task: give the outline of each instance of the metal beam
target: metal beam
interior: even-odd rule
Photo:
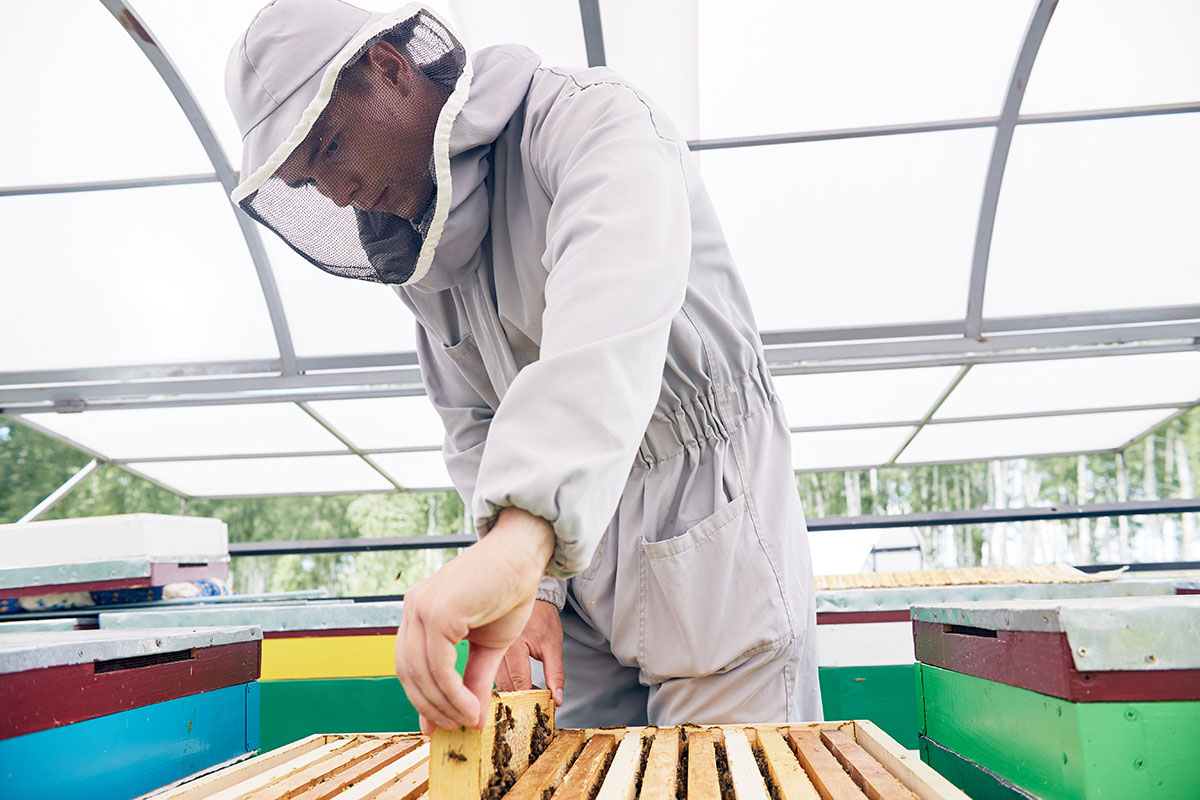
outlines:
[[[103,463],[96,458],[92,458],[89,462],[53,492],[18,520],[17,523],[28,523],[36,520],[52,508],[89,476]]]
[[[210,174],[181,175],[118,180],[26,186],[0,187],[0,197],[20,196],[117,190],[217,182],[216,173]]]
[[[801,131],[762,135],[754,135],[692,140],[687,143],[690,150],[698,151],[808,143],[826,141],[966,130],[998,126],[1001,122],[1001,116],[926,122],[812,131]],[[1021,125],[1051,124],[1199,112],[1200,103],[1190,103],[1123,107],[1070,112],[1059,112],[1018,116],[1014,124]]]
[[[1200,513],[1200,499],[1177,499],[1101,504],[1066,505],[1012,509],[984,509],[926,512],[897,515],[865,515],[853,517],[824,517],[807,520],[807,528],[811,531],[858,530],[905,527],[1002,523],[1013,522],[1188,513]]]
[[[931,420],[936,413],[969,372],[972,365],[964,365],[935,400],[925,415],[917,424],[914,430],[885,464],[885,467],[893,466],[895,462],[909,445]]]
[[[603,28],[600,16],[599,0],[579,0],[580,13],[584,37],[587,61],[589,67],[606,66],[606,61],[603,34]]]
[[[1028,24],[1023,43],[1013,70],[996,133],[984,188],[974,247],[969,287],[964,336],[969,339],[976,339],[981,335],[986,276],[996,213],[1002,181],[1020,108],[1036,56],[1058,0],[1039,0]]]
[[[274,542],[229,543],[230,557],[357,552],[460,548],[469,546],[478,540],[474,535],[451,535],[311,540],[294,540]]]
[[[368,465],[396,489],[401,492],[404,488],[370,458],[359,449],[331,423],[326,420],[305,402],[297,402],[296,405],[316,422],[336,438],[355,455]]]
[[[1200,338],[1200,321],[1173,324],[1073,329],[1035,333],[996,335],[979,340],[964,338],[955,339],[928,338],[862,343],[788,346],[765,348],[768,364],[777,364],[825,360],[867,359],[935,355],[968,354],[1055,347],[1068,348],[1087,345],[1120,344],[1135,342],[1158,342],[1174,340],[1186,343]]]
[[[173,62],[129,3],[122,0],[100,0],[146,56],[170,90],[184,112],[214,168],[216,175],[228,195],[237,186],[237,177],[213,130],[194,95]],[[239,208],[229,202],[244,238],[258,277],[272,324],[284,375],[296,374],[295,352],[279,292],[256,224]]]

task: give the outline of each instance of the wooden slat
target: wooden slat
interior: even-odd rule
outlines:
[[[332,780],[324,781],[295,796],[293,800],[329,800],[354,785],[359,783],[378,772],[420,746],[422,742],[418,737],[404,739],[390,740],[384,747],[377,751],[369,758],[361,762],[353,769],[347,770]]]
[[[906,788],[877,761],[867,753],[844,731],[822,731],[821,739],[870,800],[913,800],[913,794]]]
[[[704,729],[697,731],[692,731],[687,733],[688,759],[687,782],[686,792],[688,800],[721,800],[719,781],[716,765],[714,745],[717,734],[716,729]]]
[[[375,796],[373,800],[413,800],[429,790],[429,764],[427,760],[417,766],[398,780],[388,786]]]
[[[866,797],[859,789],[837,760],[821,742],[818,731],[812,730],[792,730],[789,734],[789,739],[796,755],[824,800],[862,800]]]
[[[378,751],[386,747],[386,742],[371,738],[339,750],[329,756],[290,776],[248,795],[244,800],[288,800],[368,759]]]
[[[423,766],[427,769],[429,763],[430,747],[429,743],[423,743],[420,747],[410,752],[394,763],[338,795],[338,800],[372,800],[378,797],[379,793],[397,783],[411,773]]]
[[[897,743],[871,721],[855,721],[844,726],[853,730],[855,740],[859,745],[893,773],[911,791],[921,800],[969,800],[968,796],[956,787],[947,779]]]
[[[619,745],[604,779],[596,800],[633,800],[635,793],[635,784],[641,760],[643,728],[633,727],[627,729],[625,734]]]
[[[725,729],[724,736],[727,757],[737,800],[769,800],[764,779],[759,769],[745,732],[737,729]]]
[[[300,758],[313,750],[327,745],[336,738],[320,734],[315,734],[288,745],[193,780],[171,791],[162,794],[155,800],[198,800],[235,785],[296,758]]]
[[[325,744],[298,757],[284,762],[264,771],[259,772],[213,794],[199,794],[207,800],[234,800],[289,776],[329,756],[340,749],[353,746],[359,741],[360,737],[334,738]]]
[[[493,749],[497,740],[497,726],[501,729],[500,739],[507,745],[511,755],[504,763],[515,781],[528,769],[531,738],[540,713],[551,732],[554,727],[554,703],[550,692],[546,690],[494,693],[484,728],[479,730],[462,727],[454,730],[436,729],[431,738],[430,775],[431,785],[430,800],[480,800],[496,771],[493,759]]]
[[[783,800],[819,800],[820,796],[782,735],[777,731],[764,731],[757,731],[758,741],[767,763],[769,774],[776,785]]]
[[[678,727],[656,730],[644,773],[639,800],[675,800],[676,786],[680,747],[680,736]]]
[[[616,737],[612,734],[600,734],[592,737],[587,743],[573,765],[567,773],[555,795],[556,800],[589,800],[593,788],[601,776],[601,772],[607,760],[608,755],[613,749],[616,743]]]
[[[510,790],[504,800],[541,800],[544,790],[556,788],[566,773],[568,764],[580,752],[585,740],[584,732],[580,730],[567,730],[559,732],[551,744]]]

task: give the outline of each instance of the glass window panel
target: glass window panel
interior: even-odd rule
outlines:
[[[407,489],[454,489],[440,451],[425,451],[421,452],[383,454],[371,455],[372,460],[399,484]]]
[[[204,0],[138,0],[135,7],[148,28],[166,51],[194,94],[235,170],[241,167],[241,137],[224,95],[224,72],[228,55],[234,43],[264,4],[264,0],[225,0],[215,3]],[[391,12],[403,5],[397,0],[355,0],[354,5],[376,12]],[[444,16],[449,11],[447,0],[425,3]]]
[[[391,286],[336,276],[323,271],[301,257],[268,229],[259,228],[275,276],[296,353],[300,357],[309,357],[411,352],[415,350],[415,319]]]
[[[172,462],[139,462],[128,464],[131,469],[163,484],[182,494],[193,497],[250,496],[265,496],[299,494],[334,494],[394,490],[394,486],[357,455],[331,455]]]
[[[910,422],[922,419],[959,370],[955,366],[919,369],[907,369],[783,376],[774,377],[774,383],[787,411],[789,423],[792,427],[807,427],[887,422]]]
[[[984,311],[987,317],[1145,307],[1200,303],[1200,154],[1200,113],[1071,123],[1017,126],[1000,196],[988,270]]]
[[[1081,359],[975,365],[939,409],[934,419],[1141,405],[1161,403],[1193,403],[1200,397],[1200,353],[1185,352]]]
[[[637,2],[633,0],[606,0],[601,6],[606,64],[628,79],[664,110],[686,139],[699,138],[698,100],[699,96],[698,53],[698,9],[694,0],[659,0],[653,3]]]
[[[348,450],[336,438],[294,404],[281,404],[88,411],[76,414],[39,414],[24,418],[35,425],[58,434],[112,459],[146,459],[182,456],[201,456]]]
[[[897,3],[881,0],[782,3],[759,0],[732,5],[718,0],[704,0],[700,6],[700,127],[705,138],[793,131],[816,130],[998,115],[1034,3],[936,0],[919,3]]]
[[[1160,410],[1143,410],[977,422],[930,424],[922,429],[897,460],[897,464],[964,461],[999,458],[1080,453],[1115,449],[1164,421],[1172,412]]]
[[[706,185],[711,193],[734,256],[745,279],[760,327],[765,330],[962,319],[965,314],[968,283],[983,180],[995,131],[985,129],[704,152],[701,162]]]
[[[5,3],[0,22],[0,48],[7,66],[0,74],[0,93],[5,103],[5,124],[0,126],[0,149],[5,155],[0,186],[85,182],[178,174],[212,173],[212,166],[172,93],[129,35],[100,3],[81,0],[48,0],[44,2]]]
[[[797,471],[808,471],[877,466],[883,465],[896,453],[913,431],[913,426],[797,433],[792,434],[793,468]]]
[[[428,446],[440,448],[444,437],[444,429],[440,418],[426,396],[397,397],[318,401],[310,402],[310,407],[359,449],[381,449]]]
[[[0,339],[19,345],[0,348],[0,370],[35,370],[101,366],[278,358],[274,336],[256,272],[223,190],[217,183],[0,198],[0,213],[5,233],[0,239],[0,263],[5,263],[5,311],[0,316]]]
[[[1120,0],[1091,0],[1058,4],[1035,61],[1021,109],[1022,113],[1040,113],[1196,101],[1200,95],[1200,5],[1193,0],[1141,0],[1135,4]]]

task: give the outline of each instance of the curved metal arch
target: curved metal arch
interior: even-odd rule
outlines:
[[[166,84],[185,114],[215,170],[216,176],[228,195],[237,185],[237,177],[211,126],[179,70],[129,3],[122,0],[99,0],[143,52]],[[297,375],[295,351],[282,302],[259,231],[252,220],[231,202],[232,209],[244,238],[262,289],[280,355],[280,367],[283,375]]]
[[[599,0],[579,0],[580,13],[584,36],[588,67],[606,66],[606,60],[603,37],[603,31],[599,7]]]
[[[983,305],[989,256],[1000,189],[1014,132],[1018,122],[1020,107],[1036,57],[1058,0],[1039,0],[1030,19],[1013,72],[999,120],[985,184],[973,254],[964,336],[975,340],[981,336]]]

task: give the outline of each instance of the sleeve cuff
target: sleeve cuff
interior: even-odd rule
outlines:
[[[540,580],[535,597],[536,600],[542,600],[553,604],[560,612],[564,609],[566,597],[565,596],[565,582],[554,578],[545,577]]]

